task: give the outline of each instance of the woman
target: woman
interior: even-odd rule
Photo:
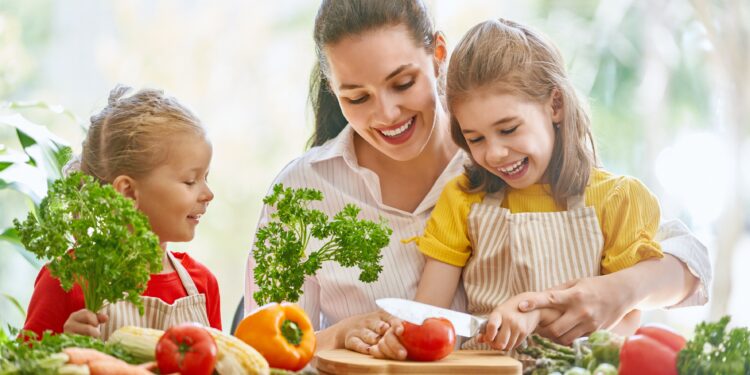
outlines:
[[[394,231],[390,245],[383,249],[383,270],[377,282],[366,284],[358,281],[356,271],[327,262],[314,277],[307,278],[299,304],[306,310],[317,330],[318,349],[342,348],[368,353],[389,326],[390,316],[377,309],[374,300],[383,297],[413,298],[425,260],[413,244],[403,244],[400,240],[422,234],[427,219],[445,183],[462,172],[466,157],[450,139],[449,119],[442,102],[447,50],[443,35],[435,31],[425,6],[420,0],[389,1],[371,0],[323,0],[316,17],[314,33],[318,62],[312,81],[311,96],[317,122],[311,149],[285,167],[274,182],[294,187],[311,187],[322,191],[326,199],[315,207],[332,216],[350,202],[362,208],[361,216],[368,219],[385,218]],[[655,306],[670,306],[699,291],[699,302],[705,303],[710,271],[699,273],[700,279],[689,270],[709,269],[706,251],[696,240],[687,245],[671,240],[688,234],[682,230],[660,237],[666,255],[662,260],[643,262],[633,267],[632,273],[649,286],[646,290],[636,289],[636,284],[621,296],[613,297],[608,288],[620,279],[599,277],[581,281],[567,291],[585,302],[580,306],[573,305],[567,295],[555,293],[552,301],[544,294],[527,303],[527,307],[554,305],[566,313],[546,332],[557,337],[612,325],[637,305],[633,301],[649,300]],[[246,314],[256,307],[252,299],[254,262],[250,255],[246,275],[245,308]],[[465,294],[459,289],[451,306],[462,311],[465,307]],[[269,208],[264,207],[258,226],[268,222]],[[569,323],[571,315],[585,320],[585,325]],[[608,296],[607,304],[596,298],[588,300],[588,296]]]

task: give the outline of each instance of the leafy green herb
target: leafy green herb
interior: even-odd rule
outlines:
[[[0,374],[15,374],[19,375],[34,374],[57,374],[60,367],[67,361],[66,357],[61,357],[56,354],[69,347],[90,348],[108,354],[132,364],[137,362],[120,344],[110,343],[105,343],[98,339],[86,336],[71,334],[53,334],[46,331],[41,338],[37,338],[35,333],[31,331],[23,331],[18,336],[18,330],[11,328],[9,330],[10,335],[6,334],[4,330],[0,330]],[[15,335],[14,339],[10,338]]]
[[[381,257],[380,250],[388,244],[392,231],[382,219],[377,223],[356,218],[361,210],[353,204],[347,204],[330,222],[327,215],[321,211],[310,208],[310,201],[322,201],[323,195],[319,190],[303,188],[299,189],[285,188],[281,183],[274,186],[272,194],[264,198],[264,203],[276,208],[269,223],[258,230],[253,255],[256,262],[254,273],[255,281],[259,288],[253,297],[260,306],[270,302],[297,301],[301,293],[305,276],[314,274],[325,261],[333,260],[345,267],[357,266],[361,271],[359,279],[364,282],[374,282],[383,267],[379,264]],[[306,250],[311,238],[327,241],[322,247],[306,256]]]
[[[717,322],[703,322],[697,325],[693,339],[687,342],[686,346],[678,355],[678,372],[682,375],[697,375],[710,374],[741,375],[750,374],[750,329],[742,327],[734,328],[727,332],[727,326],[730,320],[730,316],[724,316]]]
[[[69,291],[75,283],[82,287],[86,309],[96,312],[100,310],[106,300],[111,303],[121,300],[131,301],[143,314],[143,305],[139,298],[145,289],[151,274],[161,271],[163,254],[157,236],[151,232],[147,217],[134,207],[133,201],[122,196],[110,185],[101,185],[90,176],[75,172],[66,178],[56,180],[50,188],[47,196],[42,201],[36,214],[32,212],[22,224],[15,218],[14,225],[24,246],[38,257],[49,261],[48,267],[52,276],[59,279],[64,290]]]

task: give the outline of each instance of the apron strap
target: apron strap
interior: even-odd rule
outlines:
[[[185,289],[189,295],[195,295],[199,294],[198,290],[194,282],[187,271],[181,263],[180,261],[175,258],[171,251],[165,250],[172,265],[175,269]]]
[[[483,204],[494,206],[501,206],[502,203],[504,199],[505,193],[505,189],[502,189],[498,191],[493,193],[486,193],[482,201]]]
[[[573,196],[569,196],[567,199],[567,210],[571,210],[585,207],[585,197],[583,193],[582,194],[578,194]]]

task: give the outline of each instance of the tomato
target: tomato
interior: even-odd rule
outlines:
[[[416,361],[434,361],[444,358],[452,352],[455,344],[456,339],[454,327],[449,320],[442,318],[428,318],[421,325],[417,325],[407,322],[403,322],[404,329],[400,337],[400,341],[407,351],[407,358]]]
[[[684,348],[686,344],[685,338],[675,332],[670,328],[662,325],[651,324],[637,328],[636,334],[648,336],[668,346],[677,353]]]
[[[667,345],[651,337],[644,335],[636,334],[626,338],[620,352],[620,356],[619,375],[677,375],[677,352]]]
[[[217,346],[210,333],[197,323],[186,323],[170,327],[159,340],[156,347],[156,359],[160,373],[165,374],[178,372],[183,375],[209,375],[213,372],[217,359]]]

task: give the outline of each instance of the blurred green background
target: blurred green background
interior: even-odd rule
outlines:
[[[108,92],[116,83],[162,88],[196,111],[208,129],[215,147],[210,184],[216,195],[192,242],[172,245],[172,249],[189,252],[215,272],[220,284],[224,327],[227,331],[243,287],[245,261],[250,248],[263,196],[279,169],[302,152],[313,127],[307,100],[308,75],[315,58],[311,33],[318,1],[289,0],[265,1],[95,0],[1,0],[0,5],[0,101],[36,101],[63,106],[78,117],[78,121],[38,108],[19,110],[31,120],[45,125],[79,152],[87,119],[105,105]],[[750,326],[750,304],[742,285],[750,285],[750,247],[750,143],[748,121],[750,114],[750,5],[747,1],[627,0],[582,1],[427,0],[439,29],[444,31],[452,47],[472,25],[489,18],[505,17],[530,25],[548,34],[562,50],[577,88],[590,100],[599,155],[608,170],[641,178],[660,198],[664,218],[681,218],[708,247],[714,266],[713,298],[708,306],[648,313],[646,319],[666,322],[686,332],[698,321],[731,312],[734,324]],[[24,317],[12,300],[27,308],[39,266],[23,257],[10,243],[0,241],[0,325],[22,326]],[[12,218],[24,216],[30,206],[27,196],[0,184],[0,233],[11,224]],[[16,155],[21,148],[12,128],[0,125],[0,156]],[[0,168],[0,181],[20,177]],[[46,181],[26,176],[43,193]],[[4,105],[0,116],[12,110]]]

